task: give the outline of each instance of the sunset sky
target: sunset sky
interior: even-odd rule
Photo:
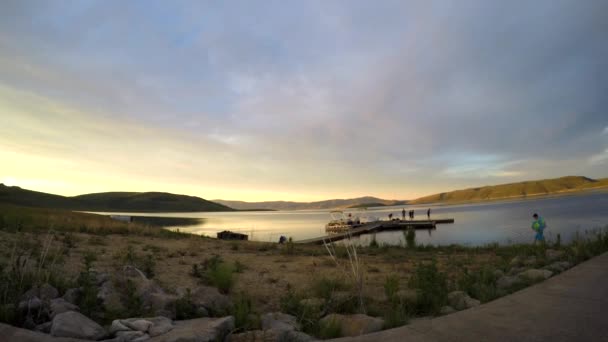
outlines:
[[[0,6],[0,183],[64,195],[106,191],[163,191],[194,195],[209,199],[307,201],[370,195],[391,199],[408,199],[436,192],[474,186],[571,175],[608,178],[608,1],[345,1],[40,1],[4,0]]]

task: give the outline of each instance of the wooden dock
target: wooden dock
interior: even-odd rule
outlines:
[[[388,230],[421,229],[436,229],[436,224],[443,224],[454,223],[454,219],[439,219],[435,220],[403,220],[381,221],[370,222],[343,232],[299,241],[295,241],[295,243],[302,244],[322,244],[325,242],[332,242],[346,239],[351,236],[356,236]]]

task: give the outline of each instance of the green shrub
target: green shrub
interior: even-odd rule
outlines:
[[[147,278],[153,278],[155,274],[154,270],[156,265],[156,262],[153,255],[151,254],[147,254],[145,258],[143,259],[142,264],[142,270],[145,274]]]
[[[191,290],[188,288],[185,295],[179,298],[175,302],[175,314],[177,320],[185,320],[190,319],[197,318],[197,307],[193,304],[191,294]]]
[[[444,273],[440,273],[434,260],[431,264],[419,263],[416,267],[414,274],[408,283],[411,288],[415,288],[418,292],[418,298],[416,304],[417,312],[421,314],[438,314],[442,306],[444,306],[447,301],[448,286],[447,285],[447,278]]]
[[[82,291],[82,293],[79,297],[78,304],[82,313],[87,316],[91,316],[91,314],[100,310],[101,306],[97,297],[98,291],[96,284],[96,280],[92,271],[92,266],[96,259],[95,253],[86,253],[84,256],[84,268],[80,273],[77,280],[78,284]]]
[[[404,233],[405,235],[406,244],[407,248],[408,248],[412,249],[416,247],[416,237],[415,230],[410,228]]]
[[[500,296],[499,292],[496,287],[496,280],[495,269],[489,266],[484,266],[480,270],[472,272],[465,268],[457,281],[459,289],[464,291],[474,298],[478,299],[483,303],[493,300]]]
[[[249,330],[253,329],[258,328],[260,324],[258,316],[253,314],[253,307],[252,302],[250,298],[241,293],[236,299],[233,306],[231,311],[231,315],[235,317],[235,325],[236,329],[245,330]]]
[[[326,339],[337,338],[341,337],[342,334],[340,322],[339,322],[335,320],[329,320],[322,324],[319,324],[319,328],[318,337],[322,339]]]
[[[399,291],[399,280],[397,276],[395,275],[390,275],[386,277],[384,285],[385,294],[387,299],[392,302],[396,299],[397,292]]]

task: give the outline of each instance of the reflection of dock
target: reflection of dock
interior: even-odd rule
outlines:
[[[386,230],[422,229],[435,229],[437,224],[441,224],[454,223],[454,219],[439,219],[435,220],[404,220],[382,221],[371,222],[363,224],[357,227],[341,233],[328,235],[310,239],[296,241],[296,243],[303,244],[322,244],[325,242],[330,242],[342,240],[347,238],[350,236],[357,236],[365,234],[378,232]]]

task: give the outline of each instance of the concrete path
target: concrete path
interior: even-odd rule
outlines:
[[[529,341],[608,341],[608,253],[604,253],[546,281],[484,305],[438,318],[417,321],[405,326],[355,338],[342,338],[333,341],[413,341],[514,341],[518,342]]]

